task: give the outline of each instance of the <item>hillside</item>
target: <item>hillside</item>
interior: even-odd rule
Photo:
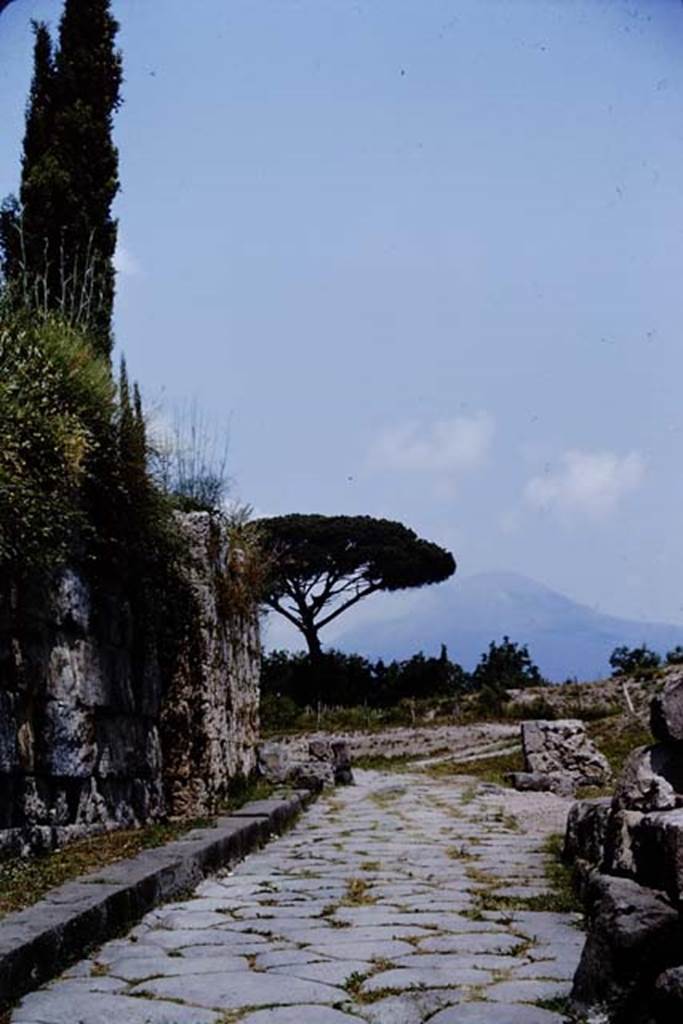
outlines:
[[[512,640],[528,644],[531,655],[547,678],[560,681],[572,676],[582,680],[599,678],[609,674],[608,658],[614,647],[621,644],[633,646],[643,643],[663,653],[683,640],[683,626],[633,621],[603,614],[577,602],[529,578],[514,573],[486,573],[453,581],[421,592],[409,611],[402,611],[390,620],[354,625],[334,638],[334,646],[342,650],[387,659],[408,657],[420,649],[429,654],[438,652],[441,643],[446,643],[451,657],[471,669],[491,641],[508,634]]]

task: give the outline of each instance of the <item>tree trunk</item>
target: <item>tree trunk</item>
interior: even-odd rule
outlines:
[[[315,681],[316,699],[316,704],[319,710],[320,708],[322,693],[322,681],[324,657],[317,629],[312,621],[303,624],[302,629],[308,648],[309,656]]]

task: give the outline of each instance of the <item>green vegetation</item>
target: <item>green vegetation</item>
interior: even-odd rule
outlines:
[[[0,527],[0,565],[7,570],[50,569],[62,559],[77,528],[83,528],[87,518],[84,496],[96,472],[96,467],[111,432],[116,410],[115,391],[107,365],[92,353],[86,337],[53,318],[38,319],[9,312],[0,306]]]
[[[27,109],[19,200],[11,197],[5,201],[0,222],[1,268],[11,294],[21,308],[57,312],[65,321],[88,331],[97,352],[108,357],[112,346],[111,324],[115,274],[113,263],[118,228],[110,210],[118,189],[118,154],[112,140],[112,116],[119,106],[123,62],[114,45],[118,26],[111,15],[109,0],[66,0],[59,27],[59,42],[56,50],[45,23],[34,23],[35,38],[33,79]]]
[[[572,1010],[571,1001],[569,996],[558,996],[554,997],[536,1000],[533,1005],[538,1007],[560,1015],[565,1018],[569,1018]]]
[[[220,509],[228,495],[230,482],[227,471],[229,436],[226,429],[220,429],[206,417],[196,403],[192,402],[175,408],[172,412],[170,427],[157,438],[153,461],[154,474],[162,490],[173,497],[175,507],[185,512]]]
[[[582,905],[578,899],[573,885],[571,869],[562,862],[563,835],[554,835],[549,837],[544,845],[546,856],[546,878],[549,888],[547,893],[525,897],[497,894],[495,885],[478,893],[476,909],[473,913],[488,911],[535,911],[565,913],[582,913]]]
[[[33,858],[10,858],[0,861],[0,917],[32,905],[44,897],[48,891],[84,874],[134,856],[143,851],[174,841],[192,829],[211,826],[214,819],[198,819],[169,823],[158,823],[138,829],[110,832],[73,842],[56,851]],[[235,781],[232,795],[221,807],[218,813],[225,813],[240,807],[250,800],[262,799],[272,795],[273,787],[263,782],[243,779]]]
[[[265,604],[283,616],[303,634],[312,663],[318,663],[322,655],[319,631],[346,610],[373,593],[419,587],[445,580],[454,573],[456,566],[451,554],[437,545],[417,537],[415,533],[400,523],[366,516],[331,516],[295,514],[259,520],[263,546],[271,558],[269,583],[265,593]],[[320,672],[321,687],[324,675]]]
[[[506,778],[507,773],[524,771],[524,763],[521,749],[513,752],[490,757],[460,762],[450,760],[431,765],[427,770],[429,774],[436,778],[442,778],[457,775],[473,776],[483,781],[501,785],[507,785]]]
[[[472,686],[478,693],[478,707],[483,712],[500,713],[508,697],[507,690],[539,685],[543,682],[540,672],[531,659],[527,646],[512,642],[508,636],[504,636],[501,644],[491,643],[487,652],[483,654],[472,675]]]
[[[540,696],[534,704],[516,708],[509,706],[507,689],[538,685],[540,674],[531,660],[526,647],[512,642],[506,636],[500,645],[492,643],[473,673],[469,674],[456,662],[451,661],[444,644],[438,657],[428,657],[421,653],[400,662],[371,662],[365,658],[333,650],[321,652],[313,659],[310,654],[274,651],[264,656],[262,664],[262,723],[267,732],[292,731],[314,728],[373,729],[394,725],[414,725],[421,720],[479,720],[483,718],[556,717],[555,709],[548,700]],[[319,694],[323,686],[325,705],[319,704]],[[497,683],[495,672],[502,673]]]
[[[610,767],[615,778],[620,774],[627,756],[637,747],[647,745],[652,742],[651,734],[644,724],[634,719],[630,718],[615,722],[613,718],[590,723],[587,728],[588,734],[608,760]]]
[[[666,654],[666,664],[670,666],[679,665],[683,665],[683,645],[677,645]]]
[[[130,609],[136,682],[151,670],[171,678],[181,646],[188,643],[194,608],[174,512],[179,507],[206,508],[217,517],[225,466],[215,475],[193,420],[189,450],[171,456],[182,461],[183,473],[166,478],[148,440],[139,388],[129,380],[124,360],[115,383],[110,362],[116,226],[110,208],[118,187],[118,156],[111,139],[112,117],[120,102],[121,58],[114,48],[117,26],[109,12],[109,0],[66,0],[56,50],[45,24],[35,24],[34,73],[27,110],[19,200],[7,200],[0,221],[0,598],[11,584],[18,587],[11,628],[22,634],[23,589],[32,594],[32,603],[49,594],[55,571],[68,564],[88,580],[94,599],[94,622],[105,621],[105,604],[114,595]],[[227,606],[237,614],[253,608],[263,576],[256,534],[240,513],[225,523],[232,544],[221,583]]]
[[[157,824],[142,829],[117,831],[74,842],[55,852],[29,859],[23,858],[13,858],[0,862],[0,916],[20,910],[37,902],[50,890],[89,872],[135,855],[145,850],[173,841],[192,828],[208,824],[205,820],[185,821],[181,824]]]
[[[292,729],[317,724],[319,713],[328,718],[333,715],[336,728],[375,728],[385,725],[414,724],[419,715],[427,713],[452,715],[455,698],[464,691],[468,676],[461,667],[449,660],[446,648],[442,647],[439,657],[431,658],[419,654],[405,661],[386,664],[382,661],[372,663],[360,656],[335,651],[323,652],[315,662],[308,654],[276,651],[264,656],[262,664],[263,721],[266,728]],[[304,709],[316,707],[321,677],[324,681],[326,709],[316,708],[315,718]]]
[[[658,654],[643,644],[638,647],[630,648],[624,645],[614,648],[609,660],[613,677],[630,676],[636,679],[647,679],[652,677],[660,666],[661,660]]]

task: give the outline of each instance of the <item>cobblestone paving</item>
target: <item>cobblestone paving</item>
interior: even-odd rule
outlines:
[[[508,810],[517,805],[505,790],[464,779],[436,781],[425,776],[359,772],[357,785],[322,798],[291,831],[228,872],[201,883],[192,898],[154,910],[126,938],[112,941],[52,984],[26,997],[13,1013],[11,1024],[361,1024],[563,1024],[562,1008],[584,939],[572,915],[520,908],[530,898],[547,894],[541,834],[528,834]],[[513,901],[507,911],[482,909],[482,896],[493,894]],[[549,814],[546,829],[561,823]]]

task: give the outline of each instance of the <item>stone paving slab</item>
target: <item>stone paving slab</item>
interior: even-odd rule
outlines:
[[[508,813],[506,790],[463,777],[441,781],[419,774],[392,776],[375,772],[357,772],[357,785],[322,797],[292,830],[233,868],[204,879],[191,897],[149,912],[127,937],[112,940],[43,990],[26,997],[13,1013],[12,1024],[312,1024],[540,1024],[565,1024],[563,1013],[546,1008],[563,1004],[584,940],[573,915],[525,909],[525,896],[513,896],[513,910],[483,911],[482,895],[513,890],[519,883],[507,875],[508,863],[519,880],[529,868],[529,884],[520,887],[526,895],[546,895],[544,838],[537,825],[529,832]],[[546,816],[548,827],[560,832],[563,804],[553,797]]]
[[[0,1008],[54,975],[93,945],[99,944],[142,916],[157,904],[190,889],[207,874],[241,858],[295,818],[310,800],[310,794],[301,792],[273,801],[255,801],[244,806],[237,816],[220,817],[212,827],[192,830],[179,840],[101,869],[51,891],[44,899],[22,911],[8,915],[0,921]]]
[[[562,1024],[564,1017],[545,1009],[526,1005],[493,1006],[485,1002],[473,1002],[465,1005],[459,1005],[442,1011],[430,1018],[430,1024]]]

